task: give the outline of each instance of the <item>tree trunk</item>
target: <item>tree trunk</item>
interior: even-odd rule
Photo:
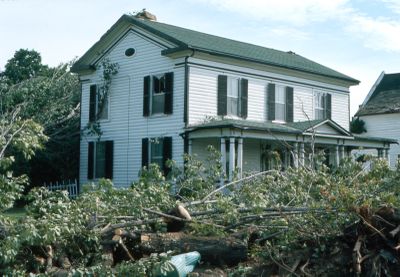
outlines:
[[[235,265],[241,261],[247,260],[247,244],[240,240],[230,237],[197,237],[179,232],[177,233],[150,233],[141,235],[141,243],[140,247],[143,254],[159,253],[171,250],[178,252],[176,254],[194,251],[198,251],[201,255],[201,261],[216,265]]]

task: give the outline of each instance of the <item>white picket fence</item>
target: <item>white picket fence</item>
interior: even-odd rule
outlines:
[[[45,188],[46,187],[51,191],[64,190],[68,191],[70,199],[71,198],[75,198],[78,194],[78,183],[76,179],[74,180],[69,180],[56,182],[54,183],[52,182],[48,184],[44,184]]]

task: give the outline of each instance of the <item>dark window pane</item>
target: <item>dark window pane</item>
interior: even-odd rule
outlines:
[[[157,94],[153,94],[152,99],[152,114],[160,113],[164,113],[164,109],[165,95],[164,93],[159,93]]]
[[[95,156],[96,160],[95,171],[95,178],[100,178],[105,177],[105,164],[106,160],[105,153],[105,142],[99,142],[97,143],[96,144],[96,152]]]

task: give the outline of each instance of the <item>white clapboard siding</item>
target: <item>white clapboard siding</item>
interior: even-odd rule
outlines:
[[[261,170],[260,165],[261,165],[260,158],[261,157],[260,150],[260,141],[258,140],[248,139],[244,139],[243,142],[243,172],[250,172],[259,171]]]
[[[131,31],[115,45],[104,58],[119,64],[118,74],[113,77],[110,93],[110,109],[109,120],[101,122],[101,129],[103,133],[100,140],[114,140],[114,154],[113,181],[116,186],[129,186],[132,181],[137,179],[141,166],[141,142],[143,137],[154,137],[169,136],[173,137],[172,158],[182,165],[183,139],[179,136],[184,125],[183,118],[183,107],[184,67],[175,67],[175,60],[161,55],[162,47]],[[143,118],[143,80],[144,76],[174,71],[173,115],[157,115]],[[85,127],[88,121],[89,105],[89,88],[91,83],[98,82],[100,72],[80,78],[86,80],[82,86],[82,110],[81,125]],[[80,183],[87,183],[87,155],[88,141],[95,141],[98,137],[82,137],[81,144]],[[124,53],[126,49],[132,47],[137,51],[132,57],[126,57]]]
[[[335,93],[331,93],[332,95],[332,120],[339,124],[340,126],[349,131],[350,116],[349,105],[349,94],[347,93],[342,93],[339,92]]]
[[[368,132],[363,135],[374,137],[382,137],[395,139],[400,141],[400,113],[393,113],[389,114],[380,114],[376,115],[360,116],[361,119],[365,121],[365,127]],[[400,144],[391,144],[389,152],[389,159],[391,167],[394,168],[399,157],[400,153]]]
[[[242,77],[248,79],[248,120],[257,121],[261,122],[266,121],[267,107],[266,102],[267,86],[271,79],[266,76],[265,78],[245,74],[241,75],[227,71],[223,71],[210,68],[190,66],[189,91],[189,124],[191,125],[200,123],[210,117],[217,117],[217,81],[219,73],[234,77]],[[274,81],[273,82],[280,85],[291,86],[294,88],[294,122],[303,121],[315,119],[314,110],[314,90],[312,86],[301,86],[295,83],[288,81]],[[321,89],[316,90],[332,94],[332,119],[348,131],[349,129],[349,96],[348,92],[336,91],[331,88]]]
[[[266,112],[266,104],[267,86],[267,82],[265,81],[254,79],[249,79],[248,86],[248,115],[247,119],[254,121],[264,121],[267,119]]]
[[[206,162],[208,157],[209,157],[208,146],[212,146],[218,151],[220,151],[220,139],[214,138],[211,138],[207,139],[193,139],[192,142],[192,149],[193,157],[198,160],[201,161]]]
[[[188,121],[189,125],[195,124],[204,121],[208,117],[213,117],[217,116],[217,79],[218,73],[212,70],[207,70],[194,67],[190,67],[189,80],[189,97],[188,114],[189,112]]]
[[[296,86],[294,88],[293,101],[294,107],[293,105],[294,112],[293,110],[294,121],[305,121],[314,119],[313,108],[313,93],[312,89],[304,87]]]

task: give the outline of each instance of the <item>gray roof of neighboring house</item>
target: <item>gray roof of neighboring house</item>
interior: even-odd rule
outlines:
[[[372,91],[367,101],[364,105],[360,107],[355,116],[372,115],[377,114],[396,113],[400,113],[400,73],[395,73],[393,74],[384,74],[382,78],[378,84],[376,84],[376,88]]]
[[[355,79],[294,53],[290,51],[286,52],[247,43],[208,34],[179,27],[163,23],[135,18],[134,16],[127,15],[123,15],[118,21],[95,45],[101,43],[102,39],[114,29],[119,22],[128,22],[144,29],[179,46],[162,51],[165,54],[190,49],[206,52],[216,55],[220,55],[280,67],[287,68],[323,76],[334,78],[347,81],[353,84],[357,84],[360,82]],[[95,51],[95,47],[92,47],[84,56],[75,63],[72,69],[74,71],[78,71],[84,66],[83,59],[90,51]]]

